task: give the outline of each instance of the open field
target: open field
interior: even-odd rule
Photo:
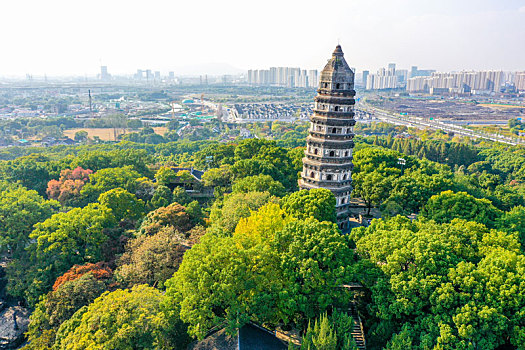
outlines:
[[[118,129],[114,130],[113,128],[75,128],[69,129],[64,130],[64,135],[74,140],[75,132],[83,130],[88,132],[88,137],[91,138],[98,136],[101,140],[108,141],[115,141],[115,134],[117,137],[120,135],[138,131],[139,130],[127,129]],[[167,131],[167,127],[153,127],[155,133],[162,135]]]

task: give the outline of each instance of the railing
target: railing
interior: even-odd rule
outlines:
[[[338,111],[329,111],[314,109],[313,112],[318,115],[329,116],[335,117],[338,118],[346,118],[351,119],[355,116],[355,112],[353,111],[348,112]]]

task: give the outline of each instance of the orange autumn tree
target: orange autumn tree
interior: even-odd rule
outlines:
[[[76,265],[74,266],[61,276],[57,278],[53,286],[53,291],[55,291],[63,284],[68,281],[72,281],[77,279],[81,277],[86,274],[91,272],[94,278],[98,280],[111,278],[112,274],[112,270],[103,262],[100,262],[95,264],[89,263],[82,265]]]
[[[65,169],[61,171],[59,180],[49,180],[46,192],[49,198],[57,200],[62,204],[75,205],[75,199],[79,199],[80,192],[83,187],[89,180],[89,175],[93,173],[93,171],[89,169],[84,169],[80,167],[73,169]]]

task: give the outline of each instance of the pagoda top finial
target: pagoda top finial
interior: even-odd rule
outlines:
[[[344,55],[342,49],[340,45],[338,44],[335,49],[333,53],[333,56],[342,56]]]

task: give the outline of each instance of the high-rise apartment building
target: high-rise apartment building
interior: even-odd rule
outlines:
[[[101,66],[100,68],[101,70],[100,75],[100,79],[104,81],[106,81],[110,80],[111,76],[108,72],[108,70],[107,66]]]
[[[247,78],[247,82],[249,85],[272,86],[300,87],[302,88],[311,87],[315,87],[317,83],[317,70],[306,71],[299,68],[285,67],[272,67],[268,70],[248,70]]]
[[[397,87],[397,77],[395,74],[395,64],[390,63],[388,69],[384,68],[380,68],[376,74],[371,74],[367,73],[366,83],[364,83],[365,89],[372,90],[393,89]]]
[[[521,92],[525,92],[525,72],[516,72],[516,74],[514,76],[514,84],[517,90],[521,93]]]
[[[314,88],[318,86],[318,71],[316,70],[309,70],[308,73],[308,87],[314,87]]]
[[[309,134],[306,140],[307,145],[303,162],[303,169],[299,183],[300,189],[326,188],[333,192],[336,198],[336,204],[337,222],[341,230],[346,233],[349,229],[349,203],[352,190],[352,150],[354,146],[353,138],[355,93],[354,86],[354,73],[350,68],[345,60],[341,46],[338,45],[320,75],[318,94],[315,98],[314,114],[310,117],[310,125]]]
[[[439,89],[439,91],[447,91],[453,93],[476,93],[499,92],[502,85],[505,81],[505,73],[501,71],[480,71],[476,72],[465,72],[443,73],[433,73],[429,76],[423,76],[410,78],[407,82],[407,91],[412,92],[429,92],[434,89]]]

